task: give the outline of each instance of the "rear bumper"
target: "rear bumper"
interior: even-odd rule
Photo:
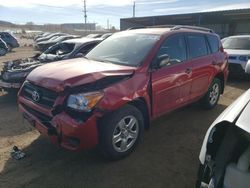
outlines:
[[[67,114],[63,112],[54,116],[49,113],[50,112],[45,110],[41,113],[40,109],[35,106],[37,105],[19,96],[19,108],[22,113],[24,118],[42,134],[47,136],[53,144],[57,145],[66,149],[74,151],[79,151],[81,150],[94,148],[98,143],[98,134],[95,114],[94,114],[84,122],[78,122]],[[44,118],[39,118],[39,114],[48,118],[45,121]],[[40,111],[33,110],[35,109]]]
[[[0,80],[0,88],[7,89],[19,89],[20,88],[22,84],[20,83],[12,83],[6,82],[2,80]]]

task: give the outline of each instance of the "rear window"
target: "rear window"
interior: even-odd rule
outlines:
[[[194,58],[204,56],[208,54],[208,52],[206,42],[204,35],[200,35],[190,34],[191,35],[187,35],[187,37],[189,48],[189,56],[190,58]]]
[[[212,35],[207,35],[207,37],[212,54],[213,53],[215,53],[219,51],[219,42],[217,37]]]

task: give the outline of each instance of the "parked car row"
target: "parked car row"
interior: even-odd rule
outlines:
[[[64,33],[46,33],[48,32],[41,34],[35,37],[34,39],[35,43],[35,47],[37,50],[44,51],[54,44],[59,43],[66,40],[71,39],[77,38],[81,38],[81,36],[76,35],[72,35]],[[112,35],[112,33],[106,33],[104,34],[90,34],[83,38],[100,38],[105,39]]]
[[[15,48],[19,47],[19,44],[16,38],[11,34],[7,32],[0,32],[0,56],[2,56],[9,52],[10,51],[14,48]]]
[[[94,47],[104,39],[102,38],[78,38],[76,39],[72,39],[61,42],[54,45],[50,47],[45,51],[41,54],[38,54],[33,57],[25,59],[21,59],[12,61],[4,62],[3,68],[1,72],[0,83],[0,88],[10,92],[12,90],[18,90],[21,86],[26,77],[31,71],[39,66],[52,62],[62,60],[75,58],[82,57]]]
[[[76,35],[72,35],[61,33],[53,33],[55,34],[51,34],[47,36],[38,38],[35,41],[35,48],[38,50],[42,51],[42,52],[46,50],[51,46],[57,43],[59,43],[65,40],[76,38],[80,38],[81,37]]]

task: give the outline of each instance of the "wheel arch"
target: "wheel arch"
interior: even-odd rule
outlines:
[[[127,104],[131,105],[135,107],[142,113],[144,120],[144,125],[145,129],[148,129],[150,125],[150,116],[148,106],[145,99],[142,97],[138,97],[140,98],[137,98],[127,103]]]
[[[224,74],[222,72],[218,73],[216,76],[215,74],[215,78],[219,79],[221,82],[221,94],[225,93],[224,92],[225,85],[225,81]]]

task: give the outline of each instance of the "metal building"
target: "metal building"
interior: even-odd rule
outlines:
[[[196,13],[182,14],[170,15],[156,16],[142,17],[128,18],[124,18],[120,19],[120,29],[125,30],[132,27],[139,27],[159,25],[166,25],[170,24],[177,25],[192,25],[206,27],[212,29],[222,37],[241,34],[250,34],[250,9],[239,9],[237,10],[228,10],[224,11],[204,12]]]

